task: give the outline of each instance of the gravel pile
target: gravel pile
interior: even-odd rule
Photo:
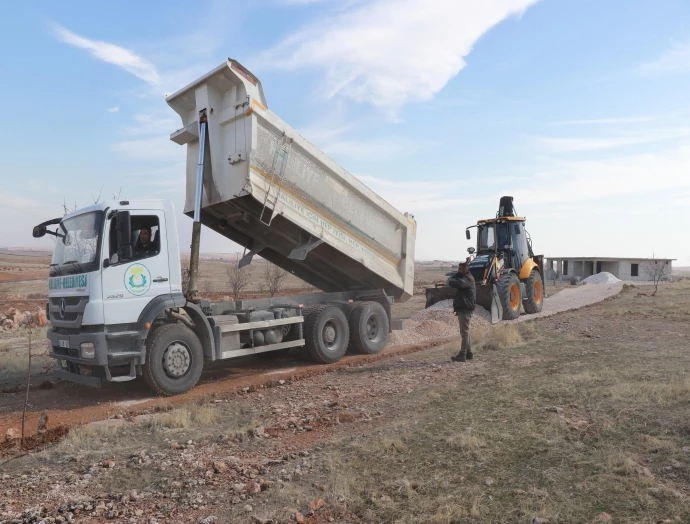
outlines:
[[[602,272],[595,275],[591,275],[582,281],[587,284],[598,284],[596,285],[605,284],[614,284],[622,281],[616,277],[612,274],[608,272]]]
[[[396,346],[422,343],[428,340],[442,338],[448,338],[459,335],[459,329],[457,319],[452,309],[452,300],[445,300],[435,304],[429,308],[418,312],[405,321],[405,330],[391,333],[389,339],[389,346]],[[549,316],[566,311],[578,309],[604,300],[619,293],[623,285],[622,280],[615,283],[592,286],[582,286],[564,289],[545,299],[542,312],[530,315],[523,314],[515,320],[501,322],[501,324],[521,322]],[[490,325],[491,317],[490,312],[478,305],[472,319],[472,326]]]

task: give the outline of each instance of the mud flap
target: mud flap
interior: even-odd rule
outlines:
[[[491,294],[491,325],[498,323],[502,319],[503,315],[502,305],[500,301],[496,284],[493,284]]]

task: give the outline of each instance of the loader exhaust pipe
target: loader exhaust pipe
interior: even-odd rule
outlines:
[[[200,218],[202,203],[204,170],[205,154],[207,138],[207,120],[206,109],[199,112],[199,157],[197,169],[195,200],[193,222],[189,271],[189,286],[185,297],[191,302],[197,303],[199,299],[198,294],[198,273],[201,226]]]

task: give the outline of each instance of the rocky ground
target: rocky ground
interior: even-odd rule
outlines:
[[[632,287],[605,302],[547,319],[477,331],[477,359],[465,365],[451,364],[449,357],[457,348],[455,343],[336,367],[325,373],[301,375],[288,367],[290,360],[272,364],[282,371],[234,391],[212,390],[210,394],[135,411],[137,404],[122,404],[103,421],[73,428],[58,444],[0,463],[0,522],[362,522],[456,522],[470,519],[485,522],[687,522],[690,487],[690,438],[687,433],[690,399],[687,314],[690,288],[679,282],[653,300]],[[568,501],[576,491],[577,504]]]
[[[0,332],[16,330],[23,328],[36,327],[43,327],[47,325],[46,313],[42,308],[38,307],[33,311],[21,311],[13,307],[7,310],[4,314],[0,314]]]

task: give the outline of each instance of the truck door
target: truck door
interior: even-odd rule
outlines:
[[[165,214],[161,211],[143,211],[131,210],[133,259],[128,261],[117,261],[117,237],[114,217],[108,221],[106,243],[103,250],[110,258],[111,264],[103,269],[102,280],[105,323],[110,324],[135,323],[145,306],[154,298],[171,292],[166,235]]]

